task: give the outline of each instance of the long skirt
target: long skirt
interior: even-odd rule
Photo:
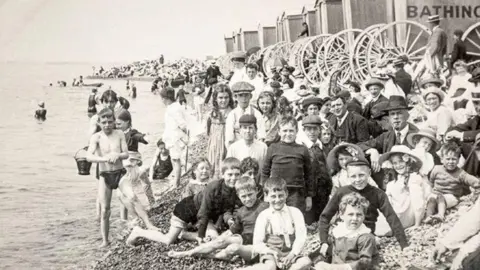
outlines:
[[[216,123],[212,121],[212,124],[210,129],[210,133],[207,150],[207,157],[212,166],[213,175],[213,179],[218,179],[221,175],[221,163],[226,155],[225,140],[225,123]]]

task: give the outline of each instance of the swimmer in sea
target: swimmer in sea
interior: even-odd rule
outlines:
[[[43,101],[41,103],[40,101],[38,105],[39,107],[35,112],[35,113],[34,117],[39,120],[46,120],[47,109],[46,111],[45,106],[45,105]]]
[[[88,104],[87,113],[89,118],[90,118],[97,113],[97,110],[96,105],[98,104],[97,101],[97,94],[98,90],[95,88],[94,88],[89,96],[88,100]]]
[[[110,203],[111,205],[112,190],[118,188],[121,179],[127,172],[123,165],[122,160],[128,159],[128,152],[127,145],[124,133],[120,130],[115,130],[115,118],[113,110],[109,108],[103,108],[98,114],[98,123],[102,131],[96,133],[91,136],[87,153],[87,160],[93,163],[99,163],[99,175],[98,196],[101,212],[100,227],[103,241],[101,247],[109,246],[108,236],[109,234]]]

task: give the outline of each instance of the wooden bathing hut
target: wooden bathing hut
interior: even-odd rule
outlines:
[[[243,51],[242,47],[242,43],[243,43],[241,34],[242,30],[241,27],[238,32],[235,33],[236,37],[236,51]]]
[[[276,22],[276,43],[283,41],[285,41],[285,36],[284,29],[283,25],[282,18],[281,16],[278,16]]]
[[[315,8],[314,9],[314,4],[310,5],[306,5],[302,8],[302,12],[301,13],[303,17],[303,22],[306,22],[308,26],[309,30],[309,36],[313,36],[321,34],[320,29],[318,25]]]
[[[284,29],[285,37],[285,41],[289,42],[293,42],[298,39],[298,35],[300,34],[303,29],[302,25],[303,21],[303,15],[301,14],[289,14],[285,11],[282,16],[282,20]]]
[[[242,51],[247,51],[252,48],[254,47],[258,47],[260,46],[258,30],[250,29],[248,30],[241,30],[240,34],[241,38],[241,43]]]
[[[230,37],[225,36],[224,39],[225,40],[226,52],[227,54],[233,52],[234,50],[234,39],[231,35]]]
[[[333,34],[338,32],[344,30],[343,23],[343,17],[342,0],[317,0],[315,4],[316,13],[317,15],[317,19],[320,20],[319,26],[321,30],[321,34]]]
[[[393,0],[342,0],[341,2],[343,10],[343,28],[346,29],[365,29],[372,25],[383,23],[388,23],[393,21]]]
[[[267,47],[276,43],[277,39],[276,27],[274,26],[263,26],[263,25],[259,23],[258,26],[259,46],[262,48]]]

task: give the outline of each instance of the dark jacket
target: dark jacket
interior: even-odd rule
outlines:
[[[403,68],[395,73],[395,81],[398,86],[402,89],[406,96],[407,95],[411,93],[412,83],[413,85],[413,83],[411,75],[407,73]]]
[[[464,123],[455,126],[450,129],[452,130],[456,130],[462,132],[463,132],[463,142],[470,143],[474,142],[475,140],[476,135],[480,133],[480,116],[477,115],[472,118]]]
[[[373,139],[357,144],[365,151],[369,149],[374,148],[381,154],[388,153],[395,144],[396,138],[395,131],[392,129],[383,133],[379,136]],[[418,132],[418,128],[408,122],[409,129],[406,135]],[[402,144],[410,147],[406,139],[406,137],[402,143]]]
[[[453,46],[451,54],[450,68],[453,68],[453,65],[456,61],[461,60],[467,61],[467,57],[466,46],[464,42],[460,40],[458,40]]]
[[[368,124],[366,119],[360,115],[354,112],[349,112],[342,126],[345,126],[344,132],[340,131],[337,121],[337,117],[333,114],[328,117],[328,120],[330,125],[334,131],[334,134],[337,140],[341,140],[341,141],[355,144],[360,142],[364,142],[369,140],[370,136],[368,132]]]
[[[143,138],[146,136],[135,129],[131,129],[126,133],[125,134],[126,141],[127,143],[128,151],[133,151],[138,152],[138,145],[139,143],[148,144],[148,142]]]
[[[381,93],[377,100],[372,100],[366,104],[365,108],[363,109],[362,116],[368,120],[371,119],[372,115],[371,114],[371,110],[375,105],[380,103],[383,102],[388,102],[388,99],[384,96]]]
[[[208,81],[210,78],[214,78],[216,79],[219,77],[217,76],[222,76],[222,73],[220,71],[218,66],[209,66],[206,72],[205,85],[209,85],[208,82]]]
[[[356,98],[352,98],[352,100],[351,101],[347,103],[347,110],[350,112],[355,112],[360,115],[362,115],[363,111],[361,103]]]

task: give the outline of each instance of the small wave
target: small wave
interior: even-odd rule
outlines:
[[[31,190],[27,188],[20,188],[16,190],[24,192],[27,192]]]

